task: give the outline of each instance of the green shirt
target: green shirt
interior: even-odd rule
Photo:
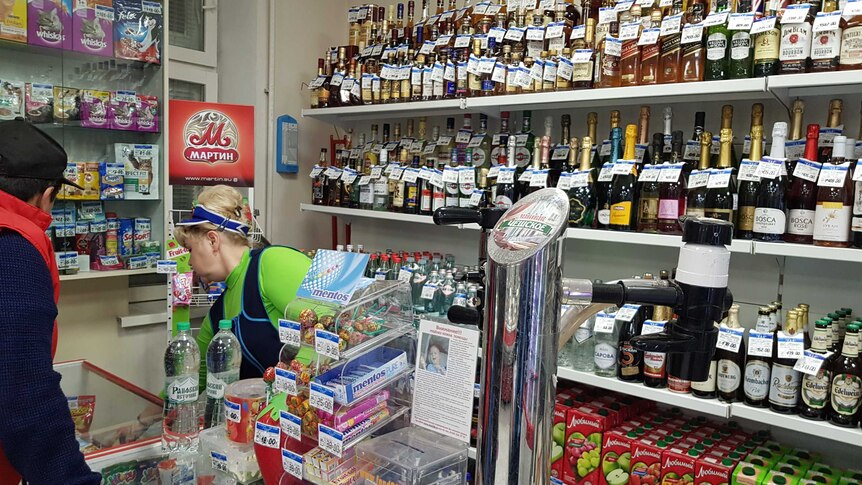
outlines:
[[[294,298],[311,264],[311,260],[301,252],[282,247],[272,247],[265,250],[261,256],[258,279],[262,300],[268,316],[276,330],[278,329],[278,320],[284,318],[285,309]],[[226,281],[227,288],[224,293],[224,318],[232,319],[240,313],[244,282],[250,261],[250,251],[246,249],[240,262],[231,272]],[[206,387],[206,352],[209,344],[213,337],[213,330],[208,314],[204,319],[197,338],[201,354],[200,377],[201,389]],[[263,317],[258,314],[251,317]]]

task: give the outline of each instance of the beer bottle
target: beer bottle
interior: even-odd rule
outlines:
[[[830,422],[840,427],[857,427],[859,419],[858,412],[862,398],[862,363],[859,358],[858,339],[859,325],[852,324],[847,327],[841,354],[832,362],[831,371],[832,375],[831,388],[831,403]]]
[[[804,418],[816,420],[824,420],[828,418],[829,393],[831,381],[831,370],[832,358],[824,362],[816,375],[804,374],[801,386],[801,394],[800,415]],[[829,334],[830,323],[820,319],[815,325],[815,330],[812,344],[810,351],[823,355],[831,345],[831,338]]]
[[[771,356],[751,355],[750,352],[746,360],[743,386],[745,403],[751,406],[758,407],[768,407],[768,400],[770,383],[771,361]],[[760,307],[758,313],[758,318],[755,330],[759,332],[768,332],[770,326],[769,319],[770,310],[766,307]],[[751,335],[749,335],[749,345],[751,345]]]
[[[736,402],[742,400],[742,372],[745,367],[746,349],[743,341],[741,339],[738,350],[735,352],[725,349],[717,349],[717,380],[718,396],[720,400],[727,402]],[[729,329],[740,332],[744,332],[739,323],[739,304],[733,304],[730,308],[726,324]]]
[[[799,357],[790,358],[781,356],[782,340],[796,335],[798,330],[797,323],[798,313],[794,310],[790,310],[784,323],[783,330],[776,332],[772,355],[771,381],[769,399],[771,409],[776,412],[786,414],[791,414],[796,412],[801,381],[801,373],[793,369]]]

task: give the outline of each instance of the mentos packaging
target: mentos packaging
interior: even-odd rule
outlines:
[[[631,462],[632,458],[631,449],[632,443],[636,438],[636,433],[632,432],[625,434],[618,431],[612,431],[604,434],[603,441],[600,480],[599,484],[606,485],[625,485],[630,482]],[[631,481],[640,483],[639,479]]]
[[[134,219],[128,218],[119,218],[118,235],[118,241],[119,255],[122,257],[131,257],[134,253]]]
[[[108,111],[111,93],[107,91],[93,90],[83,90],[81,102],[81,123],[83,127],[98,128],[109,128]]]
[[[569,485],[577,484],[590,485],[599,484],[599,469],[601,454],[602,435],[609,425],[606,417],[579,408],[570,410],[567,415],[568,424],[566,428],[567,436],[565,454],[566,463],[564,467],[563,482]]]
[[[733,473],[735,466],[735,462],[727,457],[723,459],[710,456],[706,456],[696,460],[695,465],[695,485],[726,485],[731,482]]]
[[[0,4],[0,39],[9,40],[19,42],[27,42],[27,0],[3,0]]]
[[[142,244],[150,240],[152,236],[151,226],[151,222],[150,218],[139,217],[134,219],[134,241],[133,246],[135,255],[142,253]]]
[[[114,57],[156,64],[161,64],[162,10],[162,5],[159,1],[123,0],[114,0],[115,17],[114,32]]]
[[[137,108],[138,97],[134,91],[114,91],[111,95],[107,113],[109,126],[110,128],[118,130],[134,130]]]
[[[562,480],[564,468],[566,461],[564,457],[566,437],[567,436],[566,429],[567,414],[569,407],[564,404],[557,402],[554,409],[554,426],[552,432],[553,443],[552,444],[551,467],[551,477],[557,478]]]
[[[72,18],[72,49],[76,51],[95,55],[113,57],[113,28],[115,15],[112,0],[75,0]]]
[[[152,95],[144,95],[138,94],[137,109],[135,121],[135,128],[137,131],[150,132],[159,132],[159,120],[160,116],[159,103],[159,97]]]
[[[686,485],[694,482],[694,469],[699,453],[695,450],[691,450],[687,452],[678,448],[669,451],[665,451],[662,456],[662,485]]]
[[[660,483],[661,477],[662,454],[667,447],[665,443],[650,439],[640,439],[633,442],[631,448],[632,457],[631,474],[632,481],[639,480],[641,484],[650,485]]]
[[[28,44],[72,50],[72,0],[27,0],[27,6]]]

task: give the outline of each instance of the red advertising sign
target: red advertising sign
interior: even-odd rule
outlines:
[[[171,184],[208,186],[222,184],[238,187],[250,187],[254,185],[254,108],[249,106],[176,100],[170,100],[169,171]]]

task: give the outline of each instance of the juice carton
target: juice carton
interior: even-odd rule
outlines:
[[[762,485],[798,485],[799,478],[793,475],[789,475],[775,470],[771,470],[768,474],[766,478],[762,483]]]
[[[112,0],[76,0],[72,18],[72,50],[79,52],[102,56],[113,57],[114,20],[115,16]]]
[[[121,59],[137,60],[143,62],[161,64],[162,21],[163,15],[161,3],[157,1],[139,0],[114,0],[115,19],[114,26],[114,56]]]
[[[789,467],[797,470],[798,473],[794,473],[799,476],[803,476],[807,473],[811,466],[810,462],[798,459],[793,457],[789,455],[785,455],[785,457],[777,464],[776,468]]]
[[[729,458],[722,459],[717,457],[710,456],[706,456],[698,459],[695,463],[695,485],[726,485],[730,483],[734,471],[735,463]]]
[[[823,485],[832,485],[838,482],[833,476],[810,470],[804,475],[804,480],[800,480],[800,483],[807,480],[816,483]]]
[[[814,463],[822,460],[822,454],[803,449],[794,449],[787,453],[787,455],[792,456],[800,460],[800,461],[807,462],[809,467]]]
[[[853,477],[842,477],[839,482],[839,485],[862,485],[862,480],[858,480]]]
[[[782,456],[790,452],[791,450],[790,448],[779,443],[775,441],[770,440],[763,443],[762,446],[772,451],[774,455]]]
[[[578,484],[591,485],[598,484],[601,455],[602,434],[608,427],[607,418],[596,413],[592,413],[579,408],[567,411],[565,458],[563,481],[568,485],[574,485]]]
[[[631,479],[633,483],[638,479],[641,484],[648,485],[653,485],[660,483],[661,475],[662,454],[668,446],[662,441],[649,439],[639,439],[632,442],[631,475]]]
[[[837,482],[840,478],[843,472],[836,468],[820,463],[814,463],[810,469],[812,471],[826,475],[827,475],[833,478],[833,480]]]
[[[5,0],[0,5],[0,39],[9,40],[19,42],[27,42],[27,0]]]
[[[601,485],[627,485],[630,479],[631,465],[631,447],[632,443],[636,438],[636,433],[632,432],[625,434],[618,431],[612,431],[604,434],[603,444],[602,449],[601,472],[599,476]]]
[[[856,470],[852,470],[852,469],[844,472],[844,473],[841,478],[847,478],[856,481],[862,481],[862,471]]]
[[[777,454],[765,447],[761,446],[756,448],[750,453],[749,457],[758,457],[767,462],[771,468],[780,460],[783,454]]]
[[[552,445],[551,468],[551,477],[562,479],[565,461],[564,457],[566,433],[566,426],[568,407],[558,402],[555,406],[554,413],[554,426],[552,432],[553,443]]]
[[[733,474],[732,485],[761,485],[768,473],[768,470],[760,466],[746,462],[740,462],[734,470]]]
[[[662,476],[661,485],[687,485],[694,483],[694,469],[699,453],[695,450],[690,450],[687,452],[683,452],[678,447],[669,451],[665,451],[662,456],[662,463],[661,470]]]
[[[72,0],[27,0],[27,6],[28,44],[71,50],[72,46]]]

